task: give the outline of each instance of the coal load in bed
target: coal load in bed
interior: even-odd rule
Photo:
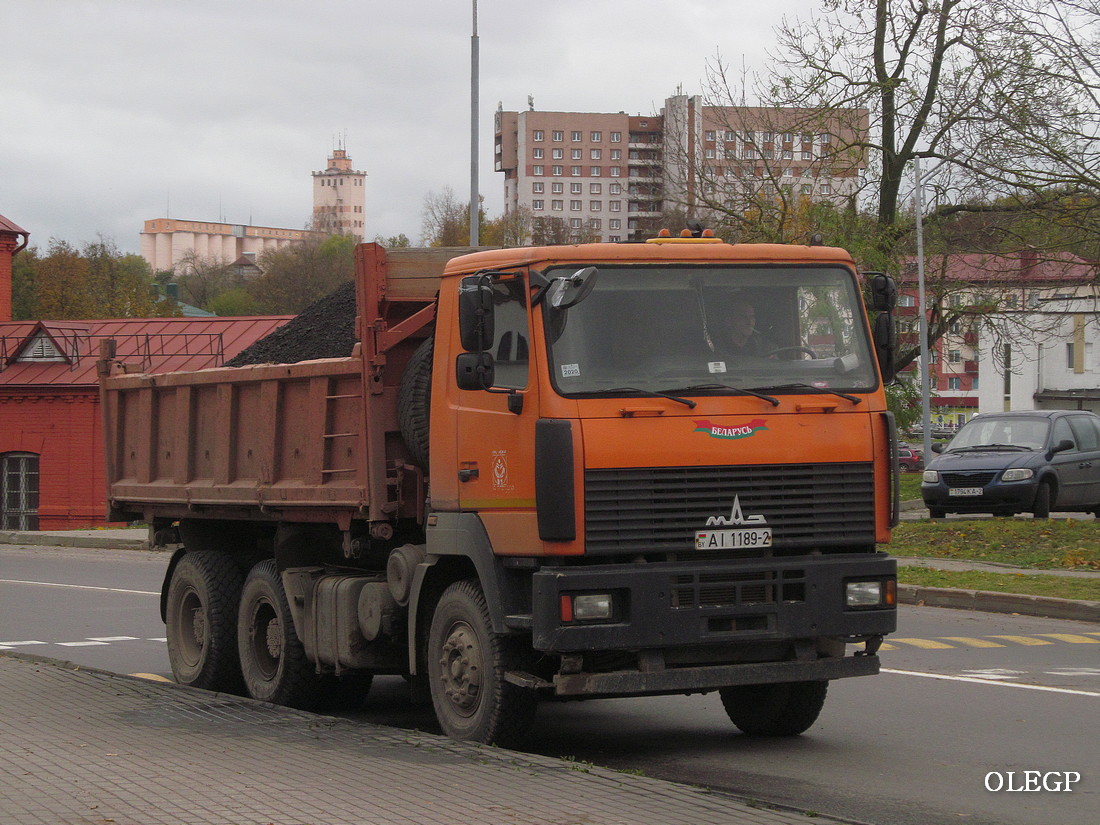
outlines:
[[[226,366],[239,366],[270,363],[294,363],[307,360],[350,356],[357,340],[355,331],[356,299],[354,282],[349,282],[332,293],[309,306],[293,319],[226,362]]]

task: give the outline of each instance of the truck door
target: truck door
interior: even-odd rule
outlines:
[[[492,538],[503,524],[510,534],[523,522],[534,523],[535,496],[533,455],[535,423],[538,417],[537,381],[533,378],[531,363],[532,348],[528,290],[524,276],[494,281],[494,342],[490,351],[494,359],[495,373],[492,391],[459,391],[457,413],[459,505],[462,510],[480,512]]]

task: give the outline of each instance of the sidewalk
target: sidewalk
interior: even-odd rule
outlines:
[[[0,784],[0,822],[10,825],[433,825],[806,825],[806,813],[765,808],[703,789],[611,771],[584,764],[455,742],[447,738],[304,713],[242,698],[79,668],[52,660],[0,652],[0,768],[6,780]],[[840,821],[815,814],[814,821],[828,824]]]

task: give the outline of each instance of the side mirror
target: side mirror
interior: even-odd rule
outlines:
[[[1057,453],[1075,449],[1075,445],[1073,441],[1068,439],[1063,439],[1056,445],[1055,445],[1048,451],[1046,456],[1048,461]]]
[[[932,452],[939,454],[943,453],[945,449],[945,445],[940,442],[936,442],[931,445]]]
[[[893,278],[883,273],[863,273],[870,278],[870,290],[873,309],[880,312],[891,312],[897,305],[897,285]]]
[[[465,352],[458,355],[456,359],[456,386],[462,390],[485,390],[493,387],[495,380],[495,363],[491,352]]]
[[[884,382],[892,381],[895,375],[896,329],[892,314],[883,310],[875,319],[873,330],[873,336],[877,357]]]
[[[596,267],[590,266],[579,270],[571,276],[564,278],[554,278],[547,289],[546,300],[552,309],[567,309],[576,305],[588,297],[595,285],[598,273]]]
[[[459,286],[458,306],[460,338],[462,347],[469,352],[481,352],[491,348],[494,342],[494,293],[488,277],[480,274],[463,278]]]

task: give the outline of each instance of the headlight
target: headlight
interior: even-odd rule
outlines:
[[[1013,468],[1005,471],[1002,476],[1002,480],[1007,482],[1024,480],[1032,478],[1034,474],[1033,470],[1024,468]]]
[[[892,606],[896,604],[896,580],[892,579],[865,581],[850,581],[845,584],[845,603],[847,608],[870,608],[884,606]]]
[[[925,470],[922,476],[922,481],[926,483],[939,483],[939,472],[934,470]]]
[[[600,621],[607,621],[614,618],[614,602],[611,593],[602,594],[561,594],[561,622]]]

